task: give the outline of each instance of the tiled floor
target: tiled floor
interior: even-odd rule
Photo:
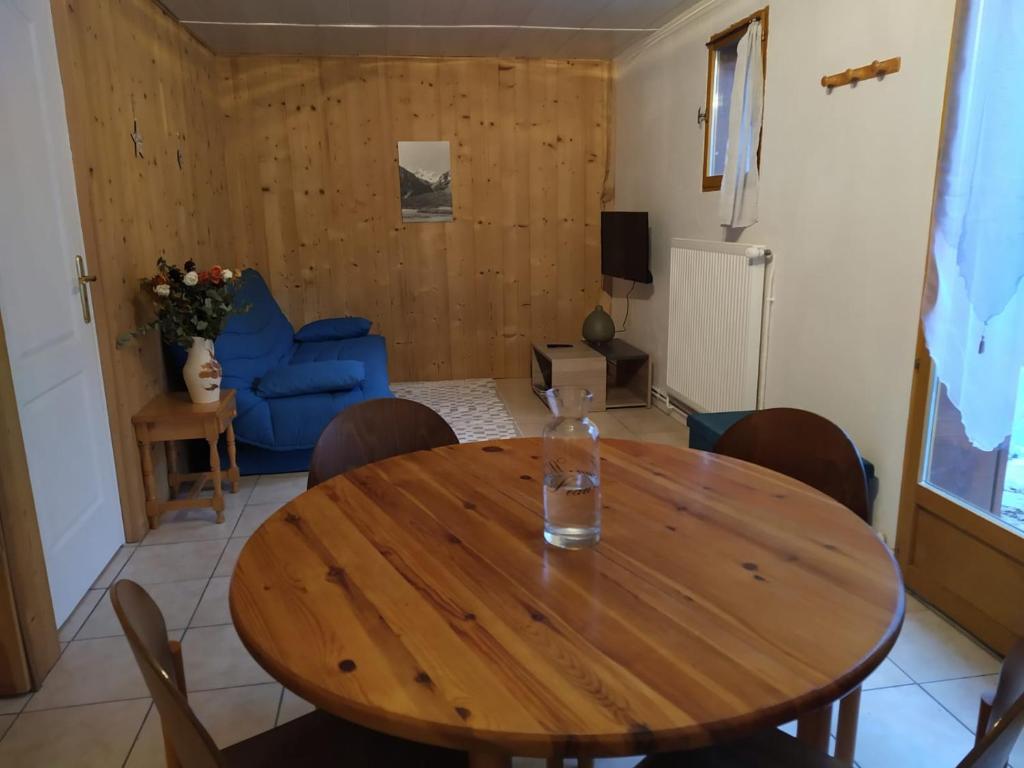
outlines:
[[[123,547],[61,630],[62,656],[37,694],[0,700],[0,766],[126,767],[164,766],[159,720],[112,611],[106,591],[116,577],[129,577],[145,583],[165,614],[172,635],[182,639],[192,705],[219,745],[228,745],[306,712],[310,706],[275,682],[247,655],[232,627],[227,607],[227,588],[233,563],[247,537],[281,504],[306,489],[304,474],[245,478],[239,495],[229,495],[224,525],[214,525],[212,511],[191,511],[151,532],[141,544]],[[912,599],[904,630],[891,655],[864,685],[857,760],[863,768],[953,767],[970,747],[980,691],[994,683],[999,660],[921,603]],[[603,435],[685,444],[686,428],[661,412],[633,410],[595,415]],[[539,434],[547,413],[522,380],[499,382],[499,391],[523,434]],[[1024,743],[1018,745],[1011,763],[1024,768]],[[599,761],[607,767],[633,765],[634,760]],[[523,768],[543,765],[532,760],[516,760]]]

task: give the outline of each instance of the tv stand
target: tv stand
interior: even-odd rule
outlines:
[[[651,406],[651,371],[649,355],[623,341],[615,339],[605,343],[592,343],[584,341],[569,343],[534,342],[531,369],[532,386],[535,393],[543,401],[545,391],[552,387],[571,385],[585,386],[593,393],[592,411],[601,411],[614,408],[647,407]]]
[[[614,338],[606,343],[584,342],[591,348],[603,356],[606,361],[606,389],[605,404],[606,409],[634,407],[651,407],[652,374],[649,355],[641,350],[622,340]]]

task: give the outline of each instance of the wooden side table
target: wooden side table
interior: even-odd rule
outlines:
[[[605,411],[606,371],[606,359],[583,342],[565,343],[533,342],[531,374],[532,384],[535,393],[543,402],[545,390],[553,387],[573,385],[586,387],[593,395],[590,411],[594,412]]]
[[[223,523],[225,506],[222,485],[223,475],[231,482],[231,492],[236,493],[239,487],[240,478],[236,460],[235,440],[232,421],[237,412],[235,390],[224,389],[219,403],[193,404],[186,393],[167,393],[156,396],[132,418],[139,444],[146,498],[146,510],[151,528],[156,529],[163,513],[172,510],[211,506],[217,513],[216,522]],[[207,472],[178,474],[174,445],[176,440],[205,439],[209,444],[211,469]],[[157,497],[152,458],[152,445],[157,442],[165,443],[168,467],[169,501],[159,501]],[[229,467],[222,473],[217,444],[221,433],[226,433]],[[181,484],[195,480],[191,494],[186,498],[176,499]],[[198,496],[211,479],[214,493],[212,500]]]

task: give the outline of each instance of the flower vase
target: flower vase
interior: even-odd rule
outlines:
[[[220,398],[220,388],[222,376],[221,366],[214,357],[214,345],[212,340],[194,336],[187,360],[182,370],[183,377],[192,402],[198,404],[205,404],[218,402]]]

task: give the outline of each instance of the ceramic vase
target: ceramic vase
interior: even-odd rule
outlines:
[[[214,344],[212,340],[194,336],[187,360],[182,370],[183,377],[191,399],[193,403],[202,404],[214,403],[219,401],[222,372],[220,365],[214,356]]]
[[[615,328],[613,319],[599,304],[585,319],[582,329],[582,336],[588,341],[595,343],[605,343],[611,340],[615,334]]]

